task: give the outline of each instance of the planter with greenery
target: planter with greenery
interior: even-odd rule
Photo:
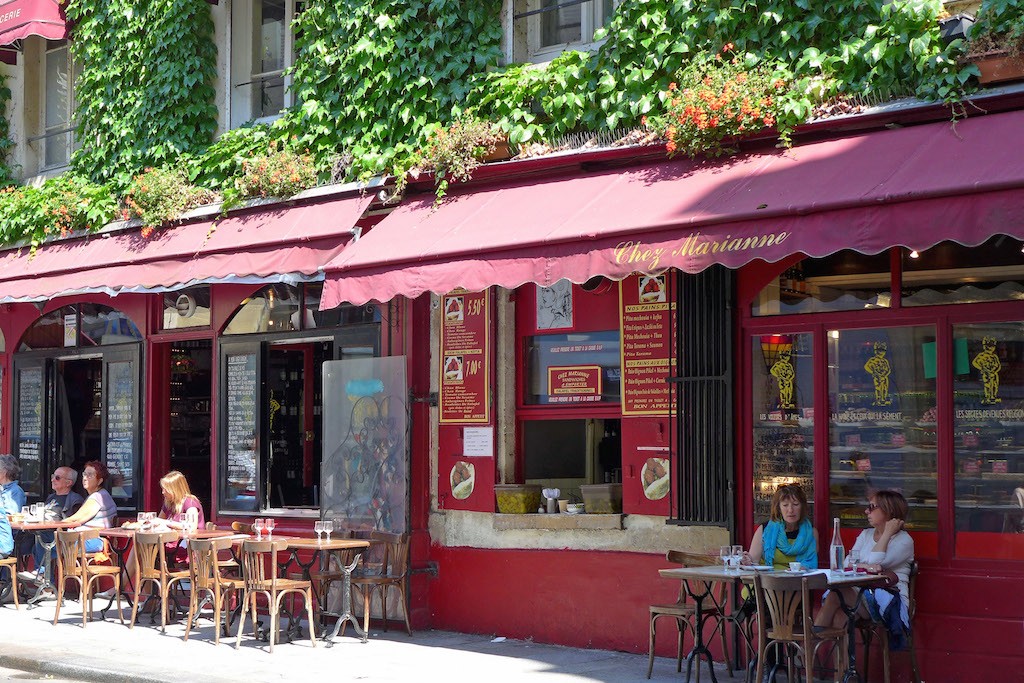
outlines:
[[[671,83],[664,95],[664,114],[646,118],[646,124],[667,141],[666,147],[670,156],[680,153],[693,157],[697,155],[718,156],[735,152],[734,143],[746,136],[768,128],[777,128],[779,135],[785,142],[795,122],[781,106],[790,86],[790,73],[781,67],[745,60],[733,53],[733,44],[726,44],[721,54],[710,57],[703,55],[695,59],[677,74],[677,81]]]
[[[1024,79],[1024,0],[986,0],[980,7],[975,24],[971,27],[969,51],[963,61],[974,65],[978,70],[979,83],[985,84]]]
[[[402,192],[410,174],[431,173],[434,179],[436,203],[440,203],[446,194],[450,180],[466,182],[488,156],[495,152],[499,144],[508,145],[507,138],[496,125],[482,120],[465,117],[457,119],[447,127],[437,125],[432,128],[424,145],[406,158],[407,167],[397,170],[396,192]]]
[[[198,206],[211,203],[217,200],[217,195],[212,191],[190,184],[184,169],[151,168],[134,178],[127,190],[124,198],[125,210],[125,218],[139,218],[143,225],[142,232],[143,237],[149,237],[155,229],[173,220],[182,214]]]

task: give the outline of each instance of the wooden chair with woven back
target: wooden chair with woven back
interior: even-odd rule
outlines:
[[[156,589],[155,596],[159,599],[161,614],[161,631],[166,632],[169,593],[174,583],[190,579],[189,570],[169,570],[167,561],[166,544],[178,541],[179,535],[175,530],[155,533],[137,532],[134,537],[134,562],[130,569],[135,592],[129,624],[129,629],[134,628],[140,603],[145,603],[152,595],[143,597],[145,583]]]
[[[860,632],[864,648],[864,671],[867,675],[870,671],[870,656],[872,641],[876,636],[880,641],[882,650],[884,683],[890,683],[890,651],[888,630],[884,624],[875,622],[869,618],[862,618],[857,620],[856,626]],[[914,646],[913,625],[916,608],[916,584],[919,570],[917,560],[911,562],[908,586],[908,617],[911,628],[907,635],[907,648],[910,658],[914,683],[921,683],[920,675]]]
[[[7,568],[8,574],[10,578],[11,589],[16,609],[20,609],[18,580],[17,573],[17,555],[13,554],[7,558],[0,559],[0,572],[3,568]]]
[[[255,636],[257,617],[257,597],[262,594],[266,599],[270,620],[268,639],[269,651],[273,651],[280,623],[280,615],[283,599],[288,595],[301,595],[306,605],[311,645],[316,646],[312,591],[310,581],[298,580],[278,577],[278,554],[287,549],[287,540],[283,539],[243,541],[240,554],[243,573],[243,596],[241,600],[241,615],[235,647],[240,648],[247,613],[251,612]]]
[[[189,609],[184,640],[187,641],[194,623],[202,608],[208,604],[212,607],[215,631],[215,643],[219,645],[219,640],[222,629],[226,631],[228,624],[222,624],[221,616],[224,612],[229,618],[231,614],[224,609],[232,593],[242,589],[244,585],[241,578],[223,576],[218,561],[218,552],[230,550],[233,540],[231,538],[202,539],[190,539],[188,544],[190,593]]]
[[[674,619],[677,629],[677,672],[681,672],[685,631],[691,631],[692,637],[693,621],[696,609],[694,604],[689,601],[685,585],[681,582],[676,603],[649,605],[649,654],[647,678],[651,678],[653,669],[657,622],[662,616]],[[675,550],[669,550],[666,555],[667,561],[681,567],[695,567],[715,565],[715,558],[704,554]],[[705,614],[716,622],[715,628],[719,635],[730,677],[733,675],[723,620],[724,612],[713,604],[707,604],[702,609]],[[720,583],[715,601],[724,609],[728,597],[729,583]]]
[[[812,614],[813,610],[812,591],[824,590],[829,582],[824,574],[802,576],[782,576],[758,572],[754,578],[754,590],[757,607],[759,639],[757,665],[755,681],[763,681],[768,649],[776,648],[774,662],[788,661],[787,681],[797,681],[795,670],[797,655],[801,655],[804,665],[806,683],[813,683],[813,666],[818,648],[822,643],[831,642],[834,647],[836,681],[844,669],[843,662],[846,648],[842,647],[847,635],[846,629],[829,627],[815,630]],[[778,650],[780,645],[788,656],[784,658]],[[771,670],[773,680],[777,663]]]
[[[85,547],[86,541],[99,538],[99,529],[88,529],[79,531],[56,531],[57,565],[57,594],[55,614],[53,624],[57,625],[63,601],[67,582],[72,579],[79,584],[82,606],[82,622],[84,627],[93,609],[94,584],[100,579],[105,577],[112,580],[117,602],[119,620],[124,623],[121,602],[120,582],[121,568],[115,565],[102,565],[97,563],[96,553],[87,553]]]
[[[387,631],[388,621],[387,598],[389,591],[393,588],[399,592],[405,626],[408,634],[411,635],[411,631],[406,583],[409,565],[408,550],[408,535],[377,531],[370,533],[371,549],[375,550],[380,549],[380,564],[373,563],[356,570],[351,579],[353,588],[358,588],[362,594],[364,614],[364,629],[368,627],[368,618],[373,591],[380,591],[381,598],[383,629]]]

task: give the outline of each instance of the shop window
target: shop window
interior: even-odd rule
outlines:
[[[872,490],[890,489],[902,492],[910,505],[908,530],[933,531],[937,529],[937,497],[936,334],[934,326],[849,330],[828,331],[830,491],[831,516],[841,518],[844,527],[866,527],[864,506]]]
[[[1024,299],[1024,255],[1021,240],[999,234],[976,247],[967,247],[951,241],[944,242],[920,253],[903,250],[902,263],[902,286],[901,306],[918,306],[971,303],[994,301],[1019,301]]]
[[[886,308],[891,306],[891,277],[890,258],[887,251],[870,257],[849,249],[820,259],[805,259],[782,273],[777,279],[762,290],[752,305],[752,314],[756,316],[779,315]]]
[[[956,552],[958,556],[999,559],[1024,559],[1024,491],[1024,322],[1007,322],[953,326],[953,354],[954,418],[953,422],[955,486]]]
[[[66,41],[47,41],[44,57],[42,85],[40,91],[42,100],[41,107],[42,120],[40,140],[42,144],[41,170],[61,168],[69,164],[72,151],[76,148],[74,132],[74,119],[75,101],[74,86],[77,70]]]
[[[299,0],[240,0],[232,4],[232,58],[231,109],[232,127],[237,127],[248,121],[274,117],[293,103],[289,79],[285,72],[294,64],[294,21],[303,6]]]
[[[322,312],[318,310],[322,287],[322,283],[310,283],[296,286],[281,284],[268,285],[252,296],[245,299],[237,311],[233,314],[224,331],[224,335],[302,331],[342,325],[373,323],[380,321],[380,311],[376,305],[358,306],[343,305],[337,308]]]
[[[595,46],[595,32],[610,21],[619,0],[515,0],[512,40],[513,60],[518,61],[531,61],[540,62],[552,59],[565,49],[588,50]]]
[[[169,330],[198,327],[208,327],[210,323],[210,288],[207,284],[164,293],[163,298],[163,312],[162,329]]]
[[[313,313],[319,302],[319,285],[293,287],[279,284],[269,285],[241,303],[224,334],[262,335],[220,340],[220,404],[219,503],[222,510],[250,512],[271,509],[319,509],[323,452],[324,363],[333,360],[367,359],[380,355],[381,335],[377,307],[358,307],[319,319]],[[357,323],[321,329],[318,323],[349,321]]]
[[[763,334],[752,337],[753,405],[753,479],[754,521],[759,524],[769,519],[771,496],[780,485],[795,483],[802,487],[810,504],[814,502],[814,395],[813,335],[809,333],[792,334]]]
[[[621,421],[617,419],[560,419],[556,420],[529,420],[523,422],[524,479],[529,483],[542,483],[546,487],[558,487],[563,497],[581,500],[579,485],[616,479],[621,463]]]
[[[73,347],[84,347],[130,343],[134,343],[142,340],[142,333],[132,320],[125,314],[110,307],[96,304],[82,304],[62,307],[39,318],[26,332],[19,347],[20,351],[50,348]]]
[[[566,334],[541,335],[525,338],[526,382],[523,399],[526,405],[575,405],[601,403],[619,404],[620,398],[620,335],[618,330]]]

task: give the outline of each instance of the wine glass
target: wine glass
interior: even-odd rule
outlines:
[[[726,570],[729,568],[729,559],[731,555],[732,551],[732,545],[724,545],[720,547],[719,555],[722,562]]]
[[[261,540],[262,536],[262,532],[265,527],[265,518],[255,518],[253,525],[253,529],[255,532],[257,540]]]
[[[275,527],[276,527],[276,523],[275,519],[271,518],[267,518],[265,521],[264,526],[267,532],[268,538],[272,538],[272,533]]]
[[[327,536],[327,542],[330,542],[330,537],[333,530],[333,521],[329,520],[326,520],[323,522],[324,530]]]
[[[137,512],[137,526],[140,530],[144,528],[145,523],[147,515],[147,512]]]
[[[317,535],[318,544],[322,541],[322,536],[324,529],[324,522],[319,520],[314,522],[314,530]]]
[[[740,566],[743,554],[743,545],[733,545],[731,550],[732,566],[738,570]]]

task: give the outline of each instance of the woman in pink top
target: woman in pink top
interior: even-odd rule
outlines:
[[[205,527],[205,519],[203,507],[198,498],[192,494],[186,479],[184,475],[178,471],[171,471],[160,480],[164,503],[158,516],[165,519],[168,527],[176,529],[182,529],[186,520],[191,520],[193,529],[201,529]],[[167,550],[175,552],[175,561],[183,562],[187,561],[187,549],[185,540],[180,542],[168,544]]]

